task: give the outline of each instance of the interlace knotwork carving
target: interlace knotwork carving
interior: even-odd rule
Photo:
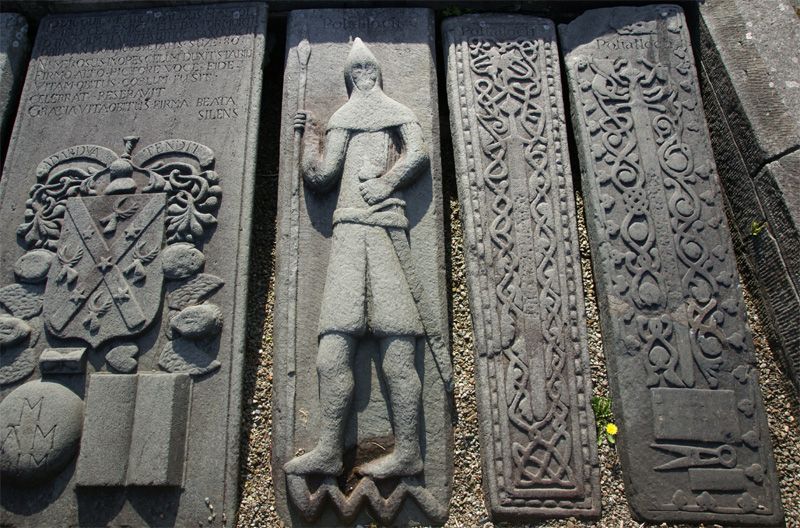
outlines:
[[[625,339],[630,351],[643,353],[649,386],[691,387],[695,385],[693,360],[710,388],[718,387],[717,373],[722,361],[720,353],[725,346],[742,347],[743,336],[739,333],[726,337],[722,327],[726,317],[738,317],[738,306],[727,303],[723,308],[719,301],[720,285],[730,286],[733,277],[725,268],[726,255],[719,245],[712,249],[700,239],[702,230],[715,230],[722,220],[703,221],[703,204],[713,206],[717,198],[711,190],[698,194],[693,186],[700,179],[709,179],[709,166],[696,167],[691,147],[681,139],[687,126],[683,118],[684,109],[692,110],[697,103],[693,98],[678,99],[679,90],[691,90],[689,85],[674,86],[663,66],[640,58],[635,65],[624,59],[617,59],[608,69],[591,60],[581,61],[577,67],[590,75],[581,85],[592,102],[584,107],[588,115],[590,131],[600,140],[593,143],[593,152],[598,163],[603,162],[608,171],[597,171],[599,185],[611,185],[615,192],[603,195],[602,202],[605,211],[612,211],[621,197],[626,213],[622,226],[606,221],[608,237],[623,242],[609,251],[617,268],[628,273],[615,277],[616,292],[643,313],[666,309],[666,287],[662,278],[655,222],[647,196],[646,177],[641,167],[631,108],[638,103],[649,111],[649,123],[657,148],[657,161],[667,193],[666,202],[677,260],[686,268],[679,287],[686,295],[691,357],[679,357],[671,314],[663,314],[653,320],[639,314],[634,326],[640,329]]]
[[[572,441],[566,420],[570,408],[563,372],[566,360],[564,326],[557,260],[558,245],[554,229],[548,170],[547,114],[541,105],[542,77],[539,64],[539,41],[527,39],[501,41],[475,37],[468,42],[481,149],[487,161],[481,179],[491,194],[491,209],[494,216],[489,230],[492,246],[495,282],[494,287],[498,302],[501,349],[508,362],[506,380],[507,417],[523,435],[512,435],[510,449],[514,461],[513,484],[515,488],[548,487],[575,487],[575,478],[571,467]],[[514,170],[526,170],[519,189],[509,177],[509,167],[513,162]],[[547,358],[544,365],[530,364],[534,354]]]

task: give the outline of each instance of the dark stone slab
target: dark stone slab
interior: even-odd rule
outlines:
[[[127,480],[128,485],[143,486],[182,486],[184,451],[186,440],[191,388],[192,384],[191,379],[187,373],[156,373],[139,375],[129,458]]]
[[[702,108],[689,37],[682,11],[675,5],[592,10],[559,30],[565,53],[586,204],[586,210],[615,415],[620,428],[618,447],[630,505],[637,518],[652,522],[700,522],[733,525],[781,525],[783,517],[768,428],[762,403],[752,344],[721,195]],[[732,488],[721,490],[722,473],[697,470],[742,470],[747,478],[742,482],[737,471],[728,473]]]
[[[465,235],[475,347],[484,483],[487,505],[493,519],[519,522],[550,517],[599,517],[600,492],[581,278],[578,257],[575,211],[554,24],[551,20],[518,15],[471,15],[446,20],[443,26],[447,65],[447,82],[460,203]]]
[[[59,416],[56,431],[76,427],[80,449],[65,449],[48,470],[32,468],[16,483],[4,481],[0,503],[0,524],[11,526],[76,525],[189,526],[233,520],[236,509],[244,324],[250,217],[266,18],[264,4],[232,4],[45,17],[40,23],[0,189],[0,324],[4,328],[0,376],[0,405],[20,399],[14,395],[47,393],[42,413],[25,412],[26,425],[46,431],[56,423],[45,412],[50,394],[57,390],[78,400],[78,411]],[[17,425],[4,422],[0,434],[4,438]],[[2,472],[18,472],[2,458]]]
[[[450,399],[445,388],[453,382],[448,348],[435,66],[433,12],[422,9],[297,10],[289,16],[282,120],[278,257],[276,283],[273,443],[273,471],[278,509],[286,523],[329,525],[344,523],[441,524],[447,516],[452,474],[452,439]]]
[[[135,406],[138,375],[112,374],[95,373],[91,375],[86,400],[86,409],[82,435],[80,455],[77,466],[77,486],[125,486]]]
[[[24,17],[15,13],[0,13],[0,165],[4,158],[6,143],[12,124],[12,120],[17,104],[17,91],[23,77],[30,48],[27,23]]]
[[[781,51],[786,43],[800,40],[800,22],[794,14],[794,5],[783,0],[770,0],[756,3],[734,1],[724,7],[712,1],[701,6],[700,35],[701,87],[714,151],[725,196],[728,216],[735,227],[732,231],[746,273],[752,284],[771,345],[782,358],[789,376],[800,391],[800,326],[797,315],[800,311],[800,235],[800,180],[796,161],[800,144],[800,83],[797,79],[798,57]]]
[[[762,2],[749,2],[745,0],[733,0],[724,5],[718,2],[706,2],[700,5],[700,52],[701,68],[706,71],[714,85],[703,88],[707,93],[715,93],[733,130],[737,147],[742,150],[751,175],[755,173],[765,161],[773,159],[800,145],[800,81],[796,78],[800,65],[794,44],[800,39],[800,21],[794,12],[795,7],[790,0],[766,0]]]

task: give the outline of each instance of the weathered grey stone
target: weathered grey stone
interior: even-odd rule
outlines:
[[[13,346],[29,336],[32,331],[31,327],[23,320],[15,317],[4,315],[0,315],[0,347],[4,348]]]
[[[0,402],[0,475],[5,481],[3,485],[5,494],[10,482],[27,486],[35,485],[59,473],[72,459],[77,451],[80,438],[83,412],[83,402],[72,390],[58,383],[35,380],[18,387]]]
[[[790,44],[800,41],[800,23],[790,0],[767,0],[760,2],[749,2],[745,0],[732,0],[726,3],[706,2],[700,5],[700,48],[701,66],[713,84],[704,87],[703,97],[714,96],[722,104],[725,117],[735,135],[734,145],[740,150],[751,176],[768,160],[778,157],[800,145],[800,81],[797,74],[800,64],[797,47]]]
[[[106,362],[116,371],[129,374],[134,372],[139,364],[135,357],[139,352],[138,346],[134,344],[122,345],[115,347],[106,354]]]
[[[205,262],[205,256],[194,245],[185,243],[177,243],[167,248],[162,257],[162,264],[165,277],[169,279],[181,279],[189,277],[201,270]]]
[[[239,3],[46,17],[41,21],[0,188],[0,312],[23,320],[33,332],[1,355],[0,400],[27,376],[59,380],[89,400],[81,453],[58,474],[46,474],[29,488],[4,483],[0,504],[0,524],[14,526],[68,525],[195,526],[210,515],[204,499],[215,506],[215,519],[235,519],[246,292],[255,159],[267,8],[261,3]],[[191,341],[171,329],[170,322],[186,310],[217,313],[201,338]],[[45,350],[85,346],[86,368],[75,362],[53,364]],[[191,360],[162,366],[162,350],[187,350]],[[177,379],[173,390],[145,377],[165,369],[164,379]],[[130,473],[129,460],[136,460],[135,473]],[[53,253],[48,267],[43,250]],[[197,308],[212,301],[215,308]]]
[[[287,523],[328,525],[342,523],[438,524],[446,520],[452,472],[451,411],[447,392],[452,380],[447,338],[435,66],[433,60],[433,13],[427,10],[401,9],[297,10],[289,16],[282,120],[279,229],[275,330],[273,467],[279,513]]]
[[[718,2],[708,2],[700,6],[700,33],[701,87],[715,155],[723,188],[727,212],[732,224],[732,233],[747,276],[751,278],[770,342],[782,358],[792,381],[800,391],[800,275],[800,171],[798,165],[800,142],[800,84],[797,48],[785,44],[800,41],[800,20],[795,16],[793,3],[783,0],[769,0],[762,2],[745,2],[734,0],[723,6]]]
[[[84,433],[77,469],[79,486],[119,487],[124,486],[181,486],[183,481],[186,439],[191,389],[191,379],[189,374],[154,373],[133,375],[100,373],[91,375],[88,392]]]
[[[24,17],[14,13],[0,13],[0,163],[3,159],[6,140],[1,138],[7,138],[12,125],[12,120],[17,103],[17,91],[26,67],[29,51],[28,27]]]
[[[34,348],[38,343],[41,334],[38,321],[25,316],[25,311],[18,308],[9,311],[13,313],[23,314],[23,318],[9,315],[0,315],[0,386],[13,384],[26,378],[32,374],[36,365],[36,360]],[[6,306],[13,304],[8,302]]]
[[[77,486],[121,486],[125,485],[132,430],[137,387],[137,375],[95,373],[90,376],[87,392],[83,436],[77,467]]]
[[[30,251],[22,255],[14,264],[14,271],[15,275],[20,282],[37,283],[45,281],[52,263],[55,259],[55,254],[47,250],[40,249]]]
[[[493,519],[519,522],[548,517],[599,517],[600,493],[583,300],[578,255],[575,210],[567,144],[558,55],[553,21],[520,15],[471,15],[446,20],[443,27],[447,64],[447,84],[472,307],[484,481],[487,505]]]
[[[156,373],[139,375],[138,385],[128,465],[127,481],[128,485],[148,486],[181,486],[183,477],[183,466],[190,401],[191,379],[188,374],[176,374]]]
[[[573,119],[581,162],[587,217],[616,422],[620,427],[618,447],[630,505],[636,517],[651,522],[698,522],[749,525],[780,525],[783,518],[769,435],[755,369],[752,338],[749,330],[701,102],[689,36],[682,11],[675,5],[592,10],[560,29],[573,105]],[[741,482],[740,472],[763,467],[766,478]],[[742,490],[719,490],[723,473]],[[713,476],[692,469],[720,469]]]
[[[77,348],[72,348],[54,349],[50,348],[43,350],[39,358],[39,366],[42,374],[81,374],[86,370],[87,351],[85,347],[79,347]]]
[[[164,347],[159,357],[158,365],[163,369],[169,372],[184,372],[196,376],[201,376],[209,373],[214,372],[220,368],[221,363],[213,357],[208,354],[201,346],[190,340],[182,338],[178,338],[168,342]]]
[[[198,339],[211,336],[218,334],[222,326],[223,317],[219,307],[213,304],[208,303],[200,305],[187,307],[178,313],[170,322],[172,329],[182,336],[191,339]]]

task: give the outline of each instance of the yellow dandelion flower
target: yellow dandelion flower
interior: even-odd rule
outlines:
[[[615,424],[611,423],[608,423],[605,428],[606,432],[611,435],[616,435],[618,432],[618,428]]]

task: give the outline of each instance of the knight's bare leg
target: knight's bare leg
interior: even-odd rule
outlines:
[[[414,363],[416,344],[416,337],[396,336],[382,339],[380,343],[382,358],[382,368],[388,388],[390,405],[392,410],[395,444],[393,452],[357,468],[358,473],[376,478],[385,478],[415,475],[423,470],[423,464],[420,452],[419,429],[419,410],[421,402],[421,382]]]
[[[286,463],[283,470],[289,474],[314,474],[337,475],[342,473],[343,436],[349,408],[352,400],[354,386],[352,360],[356,339],[350,335],[339,333],[324,334],[320,340],[317,361],[320,401],[320,434],[316,447],[311,451]]]

